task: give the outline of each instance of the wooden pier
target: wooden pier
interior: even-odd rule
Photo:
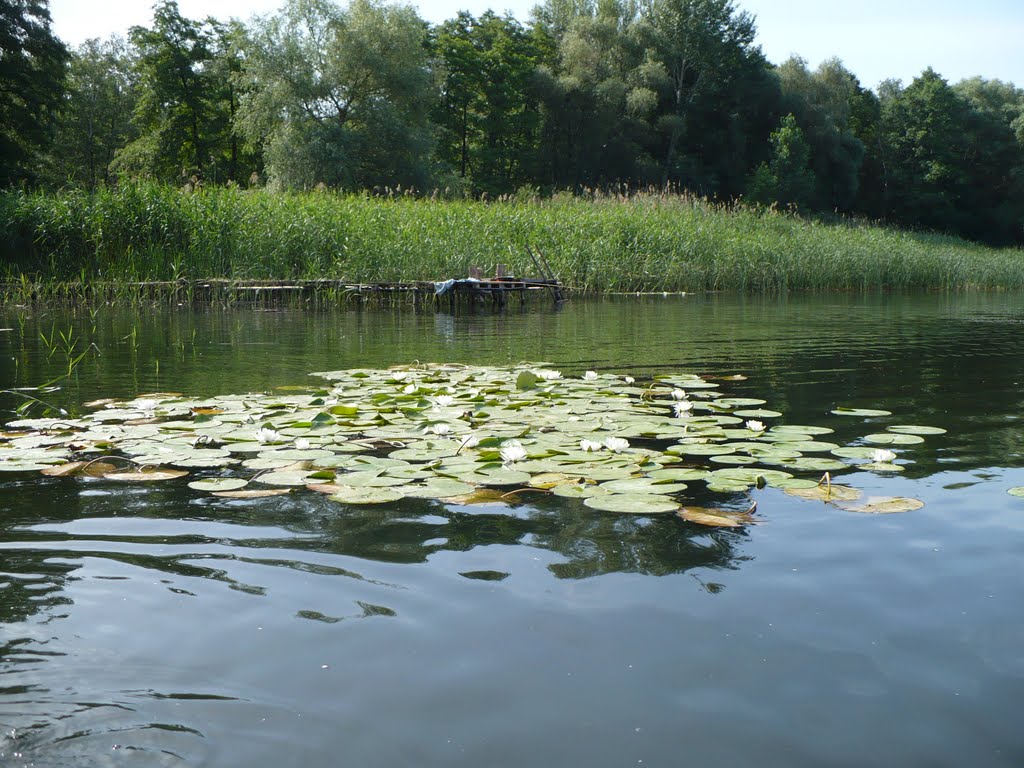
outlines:
[[[504,308],[514,303],[525,306],[529,299],[545,299],[558,303],[565,301],[565,289],[556,278],[521,278],[505,275],[500,265],[494,276],[482,277],[478,268],[471,268],[469,277],[435,281],[359,283],[344,280],[320,279],[282,281],[217,279],[164,281],[65,283],[54,285],[43,282],[28,286],[23,283],[0,284],[2,303],[25,302],[59,303],[81,301],[117,302],[122,300],[169,301],[180,303],[201,303],[285,305],[312,304],[323,306],[346,303],[373,304],[411,303],[417,308],[431,307],[453,311],[479,307]]]

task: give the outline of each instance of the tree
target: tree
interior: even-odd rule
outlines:
[[[130,29],[130,39],[137,52],[137,72],[139,96],[133,119],[139,135],[120,153],[115,165],[118,170],[169,181],[196,176],[202,179],[213,164],[229,134],[222,114],[224,106],[220,101],[221,89],[216,79],[213,21],[201,22],[185,18],[180,14],[176,0],[161,0],[154,7],[154,21],[152,29],[137,26]]]
[[[326,0],[289,0],[279,14],[257,21],[249,33],[244,69],[247,90],[241,101],[240,125],[250,143],[264,148],[267,171],[274,183],[284,187],[309,188],[321,182],[348,189],[390,185],[425,187],[433,175],[433,148],[428,116],[437,92],[427,50],[427,27],[411,6],[388,6],[374,0],[356,0],[345,10]]]
[[[106,41],[91,38],[73,51],[68,69],[67,95],[60,112],[55,143],[57,150],[49,155],[48,175],[52,183],[81,185],[91,190],[114,179],[111,167],[116,151],[134,137],[131,120],[136,97],[132,73],[133,66],[123,39],[114,37]]]
[[[731,0],[646,0],[640,11],[647,51],[643,74],[650,86],[661,93],[662,105],[656,124],[665,137],[663,150],[662,183],[667,184],[671,180],[686,181],[684,169],[678,166],[678,150],[689,129],[687,121],[700,99],[709,93],[726,90],[754,50],[753,43],[755,32],[753,16],[736,10]]]
[[[902,89],[888,88],[882,103],[882,126],[886,168],[886,204],[888,216],[902,223],[955,232],[962,232],[970,203],[968,198],[968,152],[964,127],[968,125],[971,111],[968,102],[958,95],[937,72],[928,68],[907,87]]]
[[[0,0],[0,186],[33,178],[37,156],[51,141],[54,115],[60,104],[64,87],[65,69],[68,53],[64,45],[53,35],[47,0]]]
[[[810,148],[812,169],[815,177],[815,190],[807,203],[821,210],[853,210],[856,205],[859,185],[859,173],[865,152],[864,144],[849,127],[851,108],[861,89],[856,77],[835,58],[825,60],[813,73],[802,58],[792,57],[778,68],[784,107],[795,115]]]
[[[788,113],[781,121],[778,129],[770,135],[772,154],[770,162],[760,165],[751,179],[748,195],[751,199],[762,204],[777,203],[787,207],[802,208],[807,206],[813,195],[815,178],[810,166],[810,148],[794,116]]]

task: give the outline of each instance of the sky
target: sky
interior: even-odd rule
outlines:
[[[831,0],[736,0],[736,6],[756,16],[757,40],[769,61],[780,63],[795,53],[805,59],[812,68],[828,57],[837,57],[857,76],[863,86],[875,89],[884,79],[895,78],[908,84],[929,65],[952,83],[973,76],[1005,80],[1024,88],[1024,0],[860,0],[856,3]],[[150,25],[152,18],[152,0],[50,0],[56,35],[74,47],[90,37],[105,38],[112,34],[125,35],[130,25]],[[422,0],[413,3],[427,20],[436,23],[455,16],[460,9],[478,15],[490,8],[500,12],[508,11],[525,22],[536,0]],[[183,16],[249,19],[254,14],[272,13],[283,5],[283,0],[178,0]]]

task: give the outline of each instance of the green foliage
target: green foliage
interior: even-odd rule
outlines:
[[[212,165],[218,142],[222,141],[225,128],[220,114],[214,71],[213,34],[209,24],[187,19],[180,14],[176,0],[162,0],[154,6],[153,28],[133,27],[129,36],[138,56],[136,66],[140,93],[133,118],[140,137],[127,145],[117,159],[115,166],[119,172],[167,181],[178,181],[204,177],[207,166]]]
[[[778,70],[785,106],[796,116],[810,149],[810,164],[814,177],[814,191],[805,197],[804,204],[822,210],[837,210],[850,211],[855,209],[859,183],[859,172],[865,153],[863,141],[850,129],[850,116],[861,89],[857,79],[836,59],[825,60],[814,72],[809,71],[804,60],[794,57],[781,64]]]
[[[0,231],[12,234],[7,266],[9,281],[105,281],[167,280],[179,278],[330,279],[362,283],[441,279],[466,275],[471,264],[491,270],[499,260],[515,275],[533,275],[534,269],[524,251],[527,244],[540,248],[561,280],[571,287],[593,291],[667,291],[915,288],[1024,287],[1024,261],[1019,250],[991,250],[952,238],[908,234],[873,226],[840,223],[829,225],[804,221],[790,214],[719,205],[672,195],[600,196],[591,201],[565,196],[545,202],[438,201],[400,197],[383,199],[330,193],[276,194],[261,190],[206,188],[189,194],[167,186],[142,184],[90,194],[72,189],[55,194],[12,192],[0,194]]]
[[[54,185],[71,184],[92,188],[115,181],[112,165],[118,150],[137,137],[130,122],[137,96],[129,53],[123,39],[113,38],[107,41],[88,40],[72,53],[68,71],[68,96],[61,110],[55,142],[56,150],[50,154],[47,164],[47,177]]]
[[[0,185],[39,180],[51,188],[70,185],[93,189],[135,178],[190,187],[234,183],[257,187],[265,175],[274,190],[367,190],[381,196],[419,194],[533,200],[553,193],[585,196],[657,187],[718,200],[747,199],[796,207],[804,214],[865,216],[905,226],[951,232],[996,244],[1024,243],[1024,92],[1011,84],[977,78],[952,86],[930,69],[908,86],[888,80],[871,93],[835,58],[812,69],[799,57],[772,67],[754,44],[754,20],[732,0],[543,0],[527,25],[489,11],[477,17],[464,12],[432,29],[410,6],[379,0],[287,0],[278,13],[244,24],[184,18],[174,0],[158,0],[151,27],[134,27],[129,43],[91,41],[77,51],[66,69],[68,90],[62,94],[65,52],[51,34],[45,0],[0,0]],[[54,151],[44,151],[57,128]]]
[[[810,168],[810,149],[794,116],[790,114],[783,118],[778,129],[771,134],[772,157],[769,163],[760,165],[752,178],[748,193],[751,200],[764,204],[777,203],[787,207],[802,208],[808,206],[814,192],[814,176]]]
[[[35,176],[38,155],[50,142],[54,116],[63,94],[66,62],[68,57],[67,49],[52,33],[48,2],[44,0],[0,0],[0,186]]]
[[[500,17],[488,11],[478,19],[463,11],[456,18],[441,25],[434,37],[434,51],[444,65],[445,77],[435,115],[441,138],[439,149],[440,158],[471,184],[474,190],[494,195],[513,191],[531,178],[533,155],[540,118],[533,94],[539,52],[528,32],[510,16]]]
[[[247,93],[242,99],[240,126],[250,143],[264,148],[268,173],[277,186],[287,188],[310,188],[321,182],[333,187],[365,189],[377,186],[426,187],[430,181],[432,145],[427,117],[435,93],[426,48],[427,27],[410,6],[390,6],[371,0],[356,0],[345,10],[326,0],[290,0],[277,15],[256,22],[250,31],[245,68]]]

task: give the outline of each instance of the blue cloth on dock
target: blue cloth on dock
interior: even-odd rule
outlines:
[[[443,296],[455,285],[456,281],[455,278],[440,282],[434,282],[435,290],[435,296]]]

